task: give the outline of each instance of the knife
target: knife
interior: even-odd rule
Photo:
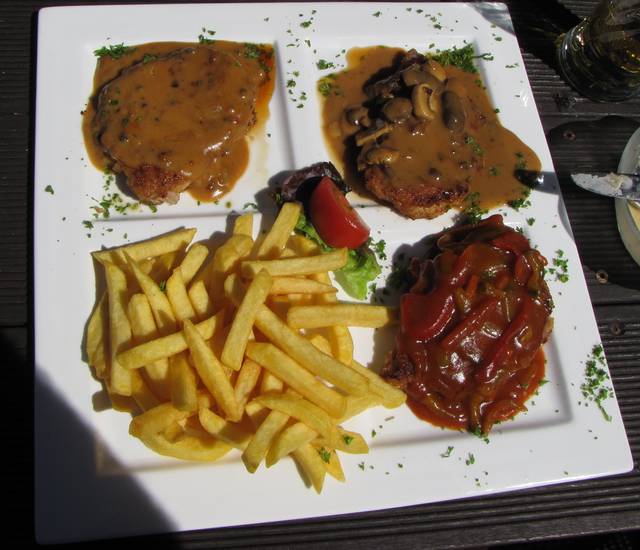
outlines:
[[[595,173],[585,173],[571,174],[573,181],[582,188],[588,191],[615,198],[640,201],[640,174],[628,174],[597,172]]]

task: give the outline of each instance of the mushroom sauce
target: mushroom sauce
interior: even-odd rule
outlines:
[[[362,171],[369,164],[379,164],[390,175],[389,185],[427,183],[446,189],[451,188],[462,182],[468,189],[467,199],[472,197],[478,206],[489,208],[522,198],[528,189],[515,177],[514,170],[540,171],[540,162],[535,153],[511,132],[502,126],[477,73],[466,72],[454,66],[442,66],[431,61],[437,79],[413,79],[413,75],[404,75],[419,66],[400,71],[398,90],[380,92],[379,84],[388,76],[398,72],[397,65],[409,52],[396,48],[378,46],[352,49],[347,53],[348,69],[321,79],[319,89],[325,97],[323,104],[323,131],[334,161],[343,168],[347,182],[361,194],[367,194],[363,184]],[[355,143],[372,130],[384,128],[370,143]],[[430,87],[430,82],[436,82],[436,86]]]
[[[90,159],[96,167],[124,173],[131,179],[126,167],[154,165],[165,171],[180,174],[187,182],[189,193],[199,200],[215,200],[230,190],[248,165],[249,150],[245,134],[251,128],[264,123],[268,115],[268,103],[273,90],[273,49],[269,46],[216,41],[210,44],[166,42],[149,43],[128,48],[124,55],[114,57],[104,56],[99,59],[94,76],[94,91],[83,116],[83,132]],[[176,59],[176,65],[160,62]],[[188,56],[188,62],[178,63]]]

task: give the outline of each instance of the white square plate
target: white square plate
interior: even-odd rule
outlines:
[[[604,403],[612,421],[606,422],[595,405],[585,406],[580,387],[584,380],[585,361],[600,338],[554,170],[508,12],[503,4],[344,4],[166,5],[45,8],[39,13],[35,175],[36,487],[37,533],[40,541],[57,541],[206,528],[348,513],[446,500],[624,472],[632,468],[631,455],[615,397]],[[472,43],[478,53],[490,53],[494,60],[478,59],[479,70],[504,124],[522,138],[541,158],[543,170],[551,174],[546,190],[531,193],[532,206],[521,212],[500,208],[510,225],[521,228],[549,259],[561,248],[569,263],[569,283],[549,282],[555,301],[555,331],[546,347],[548,384],[543,387],[527,413],[493,431],[488,444],[469,434],[440,430],[416,419],[406,407],[391,411],[380,408],[359,416],[347,426],[366,435],[371,448],[369,456],[343,455],[347,483],[327,481],[321,496],[305,486],[290,460],[249,476],[236,453],[211,466],[186,464],[156,456],[128,434],[129,415],[99,408],[93,397],[101,389],[82,360],[81,343],[85,325],[96,297],[91,251],[141,239],[186,225],[198,228],[198,240],[225,229],[229,212],[253,201],[275,173],[329,158],[321,133],[316,81],[324,73],[315,65],[321,58],[344,62],[343,49],[380,44],[425,50],[432,44],[441,49]],[[86,160],[79,115],[90,95],[95,64],[94,50],[105,44],[137,44],[155,41],[194,41],[203,27],[216,31],[215,39],[271,43],[275,46],[277,80],[265,134],[251,144],[251,165],[237,186],[219,205],[201,204],[184,195],[179,204],[93,222],[93,230],[83,226],[103,191],[103,175]],[[362,215],[374,230],[373,238],[386,240],[390,259],[401,244],[412,244],[452,223],[452,214],[431,221],[403,219],[386,208],[363,202]],[[384,346],[369,330],[354,331],[357,358],[369,365]],[[296,92],[306,91],[305,108],[299,108],[283,90],[293,71],[299,71]],[[448,458],[442,456],[450,445],[453,449]]]

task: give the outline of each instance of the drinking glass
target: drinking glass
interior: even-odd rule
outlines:
[[[592,14],[560,38],[557,54],[560,69],[566,81],[580,94],[597,101],[622,101],[640,94],[640,0],[602,0]]]

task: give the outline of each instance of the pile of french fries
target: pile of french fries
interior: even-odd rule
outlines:
[[[93,253],[94,258],[104,269],[106,288],[87,324],[86,353],[96,376],[102,380],[115,408],[133,413],[129,432],[158,454],[189,460],[214,461],[237,448],[248,471],[254,473],[263,460],[268,468],[291,454],[317,492],[321,491],[326,473],[343,482],[344,475],[337,452],[368,453],[368,444],[360,434],[343,429],[340,425],[366,409],[379,405],[394,409],[405,401],[405,394],[353,359],[353,343],[348,326],[381,327],[394,322],[394,312],[383,306],[339,303],[328,273],[341,267],[347,262],[347,249],[323,254],[312,241],[292,233],[300,213],[300,204],[286,203],[268,232],[253,240],[253,214],[236,217],[231,235],[213,251],[205,244],[191,242],[197,231],[185,228],[150,240]]]

